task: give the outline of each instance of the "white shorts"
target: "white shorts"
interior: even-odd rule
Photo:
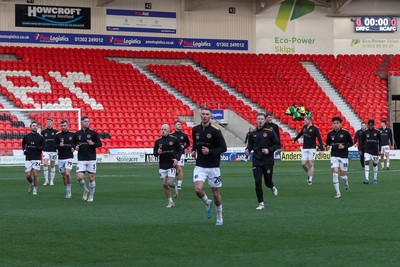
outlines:
[[[67,169],[70,170],[72,170],[73,166],[73,160],[71,157],[70,159],[66,159],[58,160],[58,165],[59,171],[60,173],[64,173]]]
[[[348,166],[349,160],[348,158],[332,157],[331,158],[331,168],[337,168],[339,167],[342,171],[346,171],[348,170]]]
[[[197,166],[196,165],[194,169],[193,182],[195,182],[200,181],[205,182],[206,178],[208,180],[208,184],[213,188],[220,188],[222,185],[222,181],[220,175],[220,168],[205,168]]]
[[[377,164],[379,161],[379,156],[377,155],[372,155],[368,153],[365,153],[364,155],[364,159],[365,161],[369,161],[372,160],[373,164]]]
[[[186,159],[185,154],[182,154],[180,159],[177,164],[179,166],[184,166],[185,162],[185,157]]]
[[[171,168],[167,169],[159,169],[160,180],[161,179],[162,179],[166,177],[168,178],[172,178],[174,179],[176,175],[176,169],[174,168]]]
[[[29,161],[25,161],[25,172],[29,172],[33,169],[38,170],[40,170],[41,166],[40,168],[41,160],[27,160]]]
[[[388,153],[390,149],[390,146],[388,145],[384,145],[386,146],[382,146],[381,149],[381,153]]]
[[[96,173],[96,160],[91,160],[89,161],[78,161],[76,168],[76,173],[81,172]]]
[[[302,149],[302,154],[301,159],[302,161],[309,160],[315,160],[316,156],[316,149]]]
[[[57,159],[57,152],[49,152],[43,151],[43,159],[51,159],[49,160],[55,162]]]

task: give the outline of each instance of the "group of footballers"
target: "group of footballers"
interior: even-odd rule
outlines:
[[[349,159],[348,149],[357,143],[365,172],[364,184],[369,184],[369,165],[372,161],[374,173],[374,184],[378,183],[377,179],[379,155],[385,154],[387,159],[387,169],[390,163],[388,152],[393,143],[391,130],[386,127],[386,122],[382,120],[382,129],[375,129],[375,120],[368,120],[368,126],[361,132],[357,132],[354,143],[349,132],[342,128],[342,117],[332,117],[333,128],[328,134],[324,144],[318,128],[312,124],[312,116],[305,116],[303,128],[294,139],[293,144],[303,135],[303,142],[301,162],[303,168],[307,175],[307,184],[312,186],[313,180],[314,166],[317,150],[316,140],[322,155],[327,150],[331,150],[331,165],[333,185],[336,193],[334,198],[340,198],[339,175],[343,182],[345,189],[349,189],[349,181],[347,174]],[[191,149],[192,157],[196,159],[196,165],[193,172],[193,179],[196,195],[204,202],[207,218],[212,218],[212,209],[214,201],[216,208],[216,225],[223,225],[222,208],[222,200],[219,189],[222,185],[220,169],[220,155],[227,150],[226,144],[220,130],[211,124],[212,110],[208,108],[203,108],[200,113],[201,123],[192,128],[193,145]],[[258,202],[257,210],[264,210],[265,208],[262,185],[262,178],[274,196],[278,196],[278,191],[273,182],[274,152],[282,149],[279,133],[279,127],[273,123],[271,114],[257,113],[256,118],[256,127],[249,132],[246,138],[248,143],[244,151],[247,157],[253,150],[252,167],[255,184],[255,190]],[[175,132],[171,134],[169,124],[164,124],[161,128],[162,137],[155,141],[153,152],[155,156],[159,157],[159,175],[168,201],[167,208],[171,208],[175,206],[172,195],[176,198],[182,183],[182,167],[184,163],[185,150],[190,146],[189,140],[185,134],[181,132],[181,123],[177,120],[174,124]],[[209,199],[204,191],[204,184],[205,180],[210,185],[214,200]],[[177,171],[181,174],[177,186],[174,181]]]
[[[25,156],[25,172],[29,185],[28,193],[34,195],[38,195],[39,174],[41,163],[42,154],[43,152],[44,172],[45,179],[44,186],[54,186],[55,168],[55,163],[58,158],[58,167],[62,177],[66,192],[65,198],[69,199],[72,197],[71,186],[71,172],[73,165],[74,151],[78,152],[78,162],[76,168],[76,174],[77,180],[83,191],[82,201],[93,202],[96,184],[95,180],[96,166],[96,148],[102,146],[102,143],[97,132],[89,128],[90,124],[89,117],[85,116],[81,118],[82,129],[74,133],[68,130],[68,121],[63,119],[60,123],[60,127],[61,131],[58,131],[53,128],[53,121],[50,117],[46,121],[46,128],[38,134],[38,123],[34,120],[30,125],[31,132],[24,136],[22,142],[22,146]],[[88,174],[89,188],[87,188],[84,178],[86,171]],[[50,180],[48,176],[48,165],[49,161],[51,167]]]
[[[375,128],[375,121],[371,119],[367,123],[363,122],[360,129],[355,133],[354,141],[349,132],[342,128],[342,119],[339,117],[332,117],[333,130],[328,133],[325,148],[318,128],[312,124],[312,117],[306,116],[304,120],[304,125],[302,129],[294,139],[293,144],[303,135],[303,143],[301,163],[307,175],[307,184],[312,185],[314,169],[314,162],[316,155],[316,140],[318,139],[321,154],[325,153],[322,151],[331,149],[331,166],[333,179],[333,183],[336,193],[335,197],[340,199],[341,195],[339,184],[339,175],[343,182],[346,190],[349,189],[349,183],[347,175],[348,165],[349,161],[348,156],[348,149],[357,143],[360,156],[361,165],[364,171],[365,178],[363,184],[369,184],[370,162],[372,163],[373,169],[373,184],[378,184],[378,167],[379,159],[381,162],[381,168],[384,169],[384,161],[386,157],[386,168],[389,169],[390,163],[389,151],[393,146],[393,138],[391,129],[387,127],[387,122],[384,120],[381,121],[382,128],[378,129]]]

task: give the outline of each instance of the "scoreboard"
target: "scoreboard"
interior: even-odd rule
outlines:
[[[397,18],[395,17],[370,16],[369,16],[367,17],[357,17],[355,20],[355,31],[358,32],[396,32],[397,30]]]

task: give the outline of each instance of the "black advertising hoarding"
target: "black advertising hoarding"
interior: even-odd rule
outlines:
[[[50,28],[58,28],[81,29],[91,29],[91,8],[76,7],[54,6],[30,5],[25,5],[15,4],[15,23],[16,27],[27,27]]]

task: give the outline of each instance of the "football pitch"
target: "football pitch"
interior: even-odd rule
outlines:
[[[379,185],[363,185],[364,175],[358,161],[351,161],[349,171],[350,190],[345,191],[341,182],[342,198],[336,200],[328,161],[317,161],[313,185],[309,187],[299,162],[276,162],[274,172],[274,182],[279,191],[279,196],[273,196],[270,190],[264,187],[266,210],[256,210],[257,204],[250,162],[221,163],[223,186],[221,190],[223,200],[224,226],[215,226],[215,210],[212,219],[207,219],[203,203],[195,195],[192,182],[193,164],[184,166],[185,178],[182,189],[172,209],[165,208],[167,201],[163,193],[157,165],[109,164],[99,164],[96,179],[97,184],[94,203],[81,202],[82,192],[74,177],[72,187],[73,198],[68,200],[64,198],[64,190],[59,173],[54,187],[44,187],[42,170],[38,196],[27,194],[28,184],[24,176],[23,167],[0,167],[1,246],[0,266],[209,266],[400,266],[400,208],[400,161],[392,161],[390,170],[379,171]],[[213,197],[207,184],[206,189],[208,196]]]

